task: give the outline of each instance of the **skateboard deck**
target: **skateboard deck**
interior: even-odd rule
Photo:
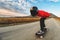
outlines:
[[[44,38],[47,32],[47,30],[45,30],[44,33],[39,32],[41,31],[36,32],[36,34],[35,34],[37,38]]]

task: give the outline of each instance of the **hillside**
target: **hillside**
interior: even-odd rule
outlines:
[[[22,16],[28,16],[25,14],[20,12],[20,13],[13,11],[6,9],[0,9],[0,17],[11,17]]]
[[[52,13],[49,13],[52,15],[49,17],[58,17]]]

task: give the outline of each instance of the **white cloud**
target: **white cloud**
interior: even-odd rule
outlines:
[[[32,4],[25,0],[19,0],[19,4],[18,2],[19,7],[20,7],[24,10],[26,10],[24,12],[28,11],[28,10],[31,5]]]
[[[34,2],[36,0],[31,0],[29,1]]]
[[[41,0],[28,0],[33,3],[36,3]]]
[[[0,0],[2,2],[6,1],[4,0]]]
[[[13,0],[0,0],[0,2],[11,1]]]
[[[29,0],[34,3],[46,1],[44,0]],[[47,1],[58,2],[60,1],[60,0],[45,0]]]
[[[0,0],[0,2],[2,2],[6,4],[6,6],[3,6],[10,9],[15,10],[14,6],[18,8],[26,11],[31,5],[32,4],[25,0],[15,0],[19,2],[15,2],[14,0]],[[31,1],[32,1],[33,0],[31,0]],[[24,11],[23,10],[23,12],[24,12]]]
[[[59,0],[58,0],[50,0],[48,1],[59,2]]]

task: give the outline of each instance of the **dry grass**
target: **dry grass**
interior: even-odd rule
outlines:
[[[0,18],[0,26],[4,25],[3,26],[9,25],[13,25],[26,23],[32,22],[39,21],[40,18],[36,17],[17,17],[19,18],[15,17],[12,17],[8,18]]]
[[[58,18],[55,18],[55,20],[60,21],[60,17],[56,17]]]

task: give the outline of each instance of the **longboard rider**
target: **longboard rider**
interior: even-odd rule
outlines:
[[[43,10],[37,10],[39,9],[35,6],[34,5],[31,9],[30,7],[30,12],[33,17],[38,16],[41,18],[40,21],[40,29],[41,27],[40,32],[44,33],[44,32],[46,28],[45,23],[45,19],[49,17],[50,15],[51,14]]]

